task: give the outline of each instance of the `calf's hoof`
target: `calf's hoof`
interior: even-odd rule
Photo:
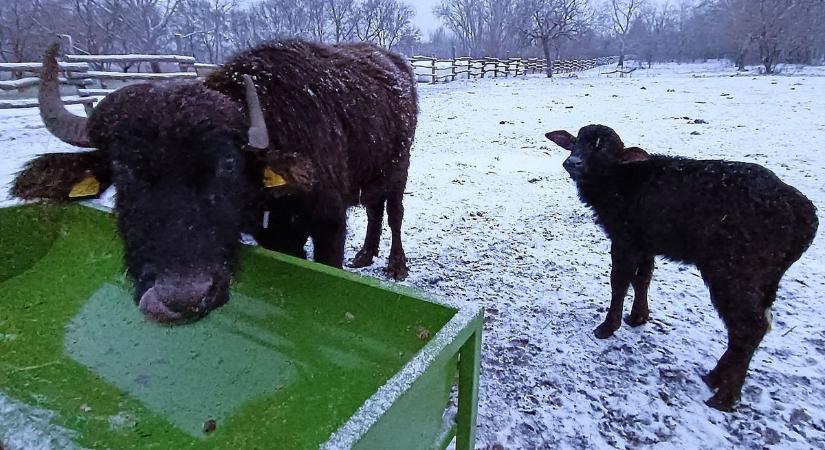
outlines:
[[[390,256],[388,266],[385,270],[385,272],[388,276],[397,281],[401,281],[405,279],[408,275],[408,270],[406,262],[406,258],[404,256],[398,257]]]
[[[362,248],[351,261],[348,265],[348,267],[355,268],[360,268],[367,267],[373,264],[373,260],[375,252],[366,251]]]
[[[597,327],[594,331],[594,335],[599,339],[605,339],[611,337],[620,326],[620,322],[615,324],[611,322],[605,321]]]
[[[704,402],[705,404],[713,408],[723,412],[732,412],[736,403],[738,402],[739,396],[738,394],[734,394],[723,389],[721,389],[712,397]]]
[[[643,325],[648,322],[649,318],[649,314],[639,315],[635,315],[631,314],[624,317],[624,322],[631,327],[637,327]]]
[[[714,369],[706,374],[701,376],[702,379],[708,387],[712,389],[716,389],[720,387],[721,383],[720,376]]]

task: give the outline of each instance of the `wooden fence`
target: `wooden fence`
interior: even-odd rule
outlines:
[[[194,57],[177,55],[67,55],[59,65],[61,84],[76,88],[76,94],[62,98],[66,104],[83,104],[89,112],[100,98],[115,90],[107,86],[107,82],[128,83],[140,81],[190,79],[200,78],[219,66],[212,64],[197,63]],[[408,58],[416,73],[417,81],[434,83],[486,77],[515,77],[533,73],[543,73],[547,67],[546,60],[535,58],[484,58],[478,59],[464,58],[442,59],[419,56]],[[40,63],[0,63],[0,73],[11,72],[13,80],[0,81],[0,91],[22,91],[39,85]],[[584,60],[557,60],[552,62],[554,73],[566,73],[590,69],[615,62],[615,57]],[[0,109],[38,107],[37,98],[0,99]],[[127,67],[131,71],[95,70],[113,66]],[[140,71],[146,67],[151,71]]]
[[[76,95],[63,97],[64,104],[83,104],[88,112],[100,98],[114,91],[105,84],[110,81],[125,83],[141,81],[185,79],[196,79],[215,69],[218,65],[197,63],[193,57],[177,55],[66,55],[65,60],[59,63],[60,79],[61,84],[77,87]],[[40,84],[39,74],[42,63],[0,63],[0,72],[11,72],[13,80],[0,80],[0,91],[22,91]],[[23,98],[21,99],[0,99],[0,109],[23,108],[38,107],[37,98]],[[134,71],[93,70],[98,68],[111,66],[113,64],[134,69]],[[141,72],[144,67],[151,68],[151,72]]]
[[[459,79],[468,79],[490,77],[517,77],[523,75],[547,72],[548,64],[545,59],[533,58],[508,58],[504,59],[494,58],[486,58],[474,59],[465,57],[459,58],[441,59],[433,57],[419,56],[414,56],[409,59],[419,81],[433,83],[455,81]],[[587,70],[600,66],[615,63],[618,59],[614,57],[603,57],[594,59],[580,60],[553,60],[552,64],[552,73],[568,73]]]

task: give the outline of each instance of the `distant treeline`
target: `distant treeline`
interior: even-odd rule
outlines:
[[[652,0],[444,0],[434,10],[444,26],[423,37],[413,22],[416,10],[404,0],[28,0],[3,0],[0,4],[0,60],[8,62],[37,61],[44,47],[58,35],[71,35],[74,53],[107,54],[130,53],[180,53],[194,56],[200,61],[218,63],[233,52],[276,37],[300,37],[324,42],[371,41],[409,55],[495,57],[591,58],[599,56],[632,54],[650,64],[659,61],[728,58],[742,68],[747,64],[761,64],[770,73],[778,62],[810,64],[821,63],[825,54],[825,0],[674,0],[664,3]]]

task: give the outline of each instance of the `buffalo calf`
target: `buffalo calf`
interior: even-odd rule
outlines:
[[[718,391],[706,404],[721,410],[730,410],[739,399],[750,360],[770,325],[770,311],[782,276],[811,244],[818,226],[815,207],[802,193],[779,180],[771,171],[755,164],[714,160],[699,160],[648,154],[640,148],[627,148],[611,128],[601,125],[590,125],[581,129],[576,137],[565,131],[547,132],[546,137],[572,154],[564,161],[564,167],[576,183],[581,200],[593,209],[598,222],[611,240],[611,303],[606,319],[594,331],[598,338],[609,338],[620,326],[624,298],[631,284],[635,294],[632,310],[624,322],[633,327],[644,324],[649,318],[647,294],[656,255],[696,266],[709,290],[711,299],[728,330],[728,347],[713,370],[703,377],[708,386]]]

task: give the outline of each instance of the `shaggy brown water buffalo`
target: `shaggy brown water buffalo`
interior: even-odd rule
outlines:
[[[385,203],[393,236],[387,273],[398,280],[408,273],[401,240],[402,204],[417,116],[417,96],[412,68],[401,57],[371,44],[325,45],[292,40],[266,43],[234,57],[203,81],[131,85],[106,96],[88,118],[72,115],[59,100],[55,44],[45,55],[40,95],[41,115],[50,133],[73,146],[96,149],[90,152],[45,154],[30,162],[15,180],[11,193],[19,198],[64,201],[98,196],[111,182],[117,187],[115,209],[125,248],[125,266],[135,285],[135,301],[148,317],[165,323],[197,319],[228,300],[228,286],[235,268],[241,233],[250,233],[263,247],[305,257],[304,245],[311,237],[316,261],[336,267],[343,265],[347,208],[361,203],[368,211],[368,228],[364,245],[351,263],[355,267],[368,266],[378,252]]]
[[[730,410],[739,398],[751,358],[770,325],[770,313],[780,281],[787,269],[800,258],[813,241],[818,225],[815,206],[799,191],[783,182],[768,169],[755,164],[715,160],[700,160],[649,154],[637,147],[626,148],[614,129],[601,125],[589,125],[581,129],[576,137],[565,131],[549,132],[546,137],[571,153],[564,163],[564,167],[576,183],[581,200],[593,209],[598,222],[611,240],[611,302],[605,321],[595,329],[596,338],[609,338],[620,327],[624,298],[631,284],[635,294],[631,312],[625,322],[635,328],[649,320],[647,292],[654,268],[654,257],[659,254],[672,260],[696,265],[710,292],[711,300],[728,330],[728,348],[716,365],[704,378],[708,386],[719,390],[706,404],[721,410]]]

